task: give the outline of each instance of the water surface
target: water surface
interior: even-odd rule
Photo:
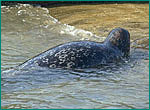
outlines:
[[[149,27],[146,21],[143,21],[136,30],[132,20],[127,20],[125,28],[131,31],[131,49],[130,60],[123,63],[114,64],[97,68],[77,69],[72,70],[41,68],[31,68],[19,70],[15,70],[15,67],[20,64],[38,54],[54,46],[67,42],[87,39],[99,42],[101,42],[105,39],[104,34],[101,36],[93,34],[89,31],[84,30],[70,26],[70,21],[66,24],[61,23],[51,16],[51,9],[39,7],[34,7],[30,5],[18,5],[14,6],[2,6],[1,9],[1,40],[1,69],[2,73],[1,84],[1,92],[2,94],[1,105],[3,109],[15,108],[40,109],[68,108],[73,109],[89,108],[90,109],[113,109],[117,108],[134,109],[148,109],[149,107],[149,42],[146,42],[149,40],[148,31]],[[129,8],[122,5],[118,6],[117,4],[114,10],[104,15],[108,17],[112,14],[118,13],[124,9],[125,13],[132,19],[132,16],[136,16],[136,13],[131,15],[129,10],[133,4],[128,4]],[[111,5],[106,4],[101,7],[101,10],[112,10]],[[78,11],[79,15],[83,17],[82,13],[85,11],[87,17],[86,8],[80,4],[80,8],[85,9]],[[147,3],[142,7],[134,7],[139,12],[147,7]],[[137,19],[142,19],[144,15],[139,13]],[[101,32],[108,32],[104,26]],[[74,6],[67,9],[76,9]],[[136,19],[134,23],[139,24],[139,23]],[[97,17],[102,15],[98,12]],[[119,25],[124,27],[123,22]],[[95,9],[96,13],[100,9]],[[101,19],[105,20],[105,18],[101,17]],[[91,19],[97,20],[96,18]]]

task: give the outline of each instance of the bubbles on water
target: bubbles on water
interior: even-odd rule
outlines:
[[[18,17],[19,16],[23,14],[26,14],[26,10],[19,10],[17,13]]]

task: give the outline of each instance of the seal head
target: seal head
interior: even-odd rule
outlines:
[[[129,57],[130,49],[130,35],[128,31],[122,28],[115,28],[117,29],[113,29],[109,34],[107,38],[105,39],[104,44],[110,46],[118,47],[118,48],[121,52],[122,53],[122,57],[124,57],[128,58]]]

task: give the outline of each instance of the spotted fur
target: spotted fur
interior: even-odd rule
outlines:
[[[42,53],[39,55],[26,62],[26,63],[30,62],[30,64],[35,64],[42,67],[59,68],[83,68],[92,67],[103,64],[112,63],[117,61],[123,58],[125,58],[129,56],[130,48],[130,35],[128,31],[124,29],[120,28],[116,28],[110,32],[104,43],[100,43],[91,41],[78,41],[66,43],[55,47],[50,49],[43,53]]]

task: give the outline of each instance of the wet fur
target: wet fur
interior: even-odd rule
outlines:
[[[34,64],[42,67],[59,68],[82,68],[93,67],[98,65],[116,62],[122,59],[123,58],[127,58],[129,57],[130,49],[130,35],[128,31],[124,29],[120,28],[116,28],[110,32],[104,43],[100,43],[91,41],[78,41],[66,43],[55,47],[48,50],[25,62],[24,65],[32,65]]]

